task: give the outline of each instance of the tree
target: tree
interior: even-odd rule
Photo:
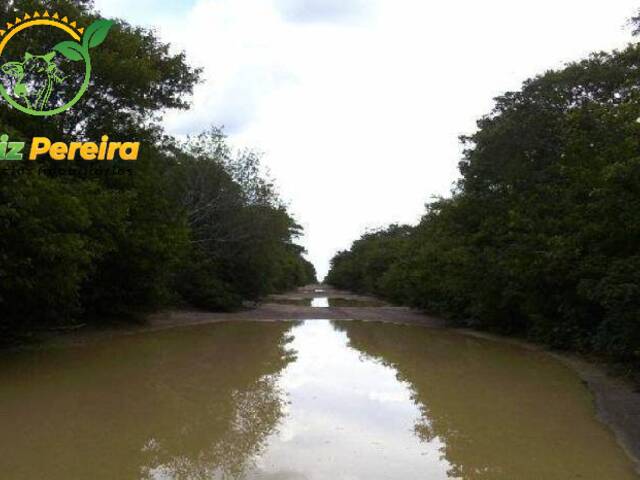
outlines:
[[[376,294],[447,316],[460,323],[528,336],[556,347],[600,352],[634,365],[640,361],[640,284],[638,274],[640,226],[640,114],[640,46],[632,45],[621,51],[593,54],[589,58],[525,81],[521,90],[498,96],[493,111],[478,122],[478,132],[462,139],[466,148],[460,164],[461,177],[451,197],[431,204],[419,225],[408,231],[408,238],[388,262],[362,252],[376,252],[380,239],[367,233],[346,252],[342,252],[334,259],[328,280],[342,287]]]
[[[54,117],[32,118],[4,104],[0,105],[0,127],[15,140],[28,140],[34,136],[47,136],[58,141],[100,140],[105,133],[113,139],[142,142],[141,152],[135,164],[113,161],[107,167],[89,162],[37,161],[20,165],[21,174],[12,174],[14,165],[0,164],[0,328],[5,335],[105,317],[128,318],[171,302],[220,309],[238,308],[244,299],[256,299],[275,290],[311,281],[315,274],[294,241],[301,231],[279,198],[271,180],[262,172],[259,155],[249,151],[237,153],[230,150],[221,130],[214,129],[184,143],[167,136],[159,123],[165,110],[189,108],[188,99],[200,77],[200,70],[189,65],[183,52],[176,54],[151,31],[117,20],[109,33],[109,39],[92,52],[92,81],[87,94],[70,110]],[[9,18],[45,8],[87,26],[101,17],[90,1],[33,2],[29,0],[14,0],[0,4],[0,18]],[[34,35],[16,37],[1,59],[23,51],[44,52],[51,42],[45,29],[34,29]],[[56,94],[63,97],[77,88],[72,74]],[[73,74],[73,65],[58,56],[51,59],[60,70]],[[108,174],[112,165],[121,169],[123,175]]]

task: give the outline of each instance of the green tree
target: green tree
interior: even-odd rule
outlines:
[[[477,133],[461,139],[466,147],[460,165],[461,177],[451,197],[430,204],[420,224],[409,231],[397,254],[388,246],[383,254],[378,253],[380,238],[368,234],[334,259],[328,280],[339,286],[376,294],[447,316],[463,324],[525,335],[556,347],[604,353],[634,365],[640,361],[640,284],[638,274],[640,223],[640,107],[640,46],[633,44],[621,51],[595,53],[586,59],[525,81],[521,90],[499,96],[492,112],[479,121]]]
[[[134,164],[118,161],[108,163],[123,170],[124,175],[91,175],[93,168],[106,166],[85,162],[38,161],[21,164],[22,174],[12,174],[13,165],[0,164],[0,331],[4,335],[110,316],[126,317],[160,307],[168,302],[185,302],[206,308],[227,309],[240,307],[242,301],[315,280],[313,268],[303,257],[303,250],[293,242],[301,230],[278,197],[272,181],[263,173],[259,156],[250,151],[233,152],[218,128],[183,143],[165,135],[160,123],[165,110],[189,108],[188,99],[200,77],[200,70],[189,65],[184,53],[172,54],[169,45],[160,41],[154,32],[117,20],[106,42],[92,52],[92,83],[86,95],[70,110],[54,117],[34,118],[0,104],[0,128],[15,140],[28,140],[34,136],[47,136],[57,141],[99,140],[106,133],[114,140],[141,141],[140,157]],[[77,0],[44,1],[14,0],[0,4],[0,18],[10,18],[45,8],[88,26],[101,17],[91,1]],[[34,35],[16,37],[1,59],[27,51],[45,53],[51,42],[44,29],[34,29]],[[76,90],[72,74],[56,94],[62,96]],[[68,75],[74,65],[63,64]]]

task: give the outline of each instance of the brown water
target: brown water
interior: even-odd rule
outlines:
[[[636,478],[629,462],[610,432],[596,420],[591,396],[574,373],[550,357],[511,346],[418,327],[352,322],[309,321],[298,324],[272,323],[217,324],[114,338],[75,347],[5,354],[0,357],[0,478],[4,480],[184,479],[319,480],[387,479],[622,480]]]

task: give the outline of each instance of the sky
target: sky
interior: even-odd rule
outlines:
[[[595,51],[622,48],[632,40],[627,21],[640,6],[637,0],[596,1],[592,0],[452,0],[436,2],[409,0],[135,0],[95,0],[101,13],[154,29],[162,40],[171,43],[173,51],[185,50],[192,65],[204,67],[204,82],[195,90],[190,112],[167,112],[164,122],[168,132],[177,135],[196,134],[213,125],[224,126],[231,143],[238,148],[248,147],[264,153],[264,162],[299,223],[306,229],[302,241],[321,278],[328,272],[330,258],[338,251],[346,248],[365,231],[395,223],[417,223],[424,211],[424,205],[435,197],[448,195],[458,175],[457,164],[462,156],[458,136],[473,133],[478,119],[491,110],[494,97],[519,88],[523,80]]]

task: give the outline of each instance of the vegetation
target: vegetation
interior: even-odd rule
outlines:
[[[524,335],[555,347],[609,355],[628,364],[640,365],[640,123],[640,45],[631,45],[621,51],[592,54],[589,58],[526,81],[521,90],[498,97],[493,111],[479,121],[476,133],[462,139],[467,149],[459,166],[461,177],[450,197],[428,205],[424,216],[417,227],[395,226],[367,234],[333,259],[327,282],[339,287],[369,293],[449,317],[460,324]]]
[[[143,142],[139,160],[135,162],[114,162],[107,167],[89,162],[23,162],[17,170],[15,162],[0,162],[0,338],[27,331],[113,316],[132,315],[172,302],[186,302],[202,308],[236,309],[243,301],[314,281],[316,272],[303,257],[303,249],[294,243],[301,230],[287,211],[271,183],[261,173],[259,156],[251,152],[233,152],[217,128],[183,143],[166,136],[159,122],[165,109],[188,109],[186,99],[200,78],[200,70],[189,65],[183,53],[175,54],[150,31],[118,21],[109,34],[109,40],[93,53],[92,85],[84,98],[71,111],[47,119],[30,117],[3,104],[0,108],[0,130],[15,140],[29,142],[33,136],[47,136],[58,141],[99,140],[106,132],[111,138]],[[99,18],[90,1],[35,2],[28,0],[14,0],[0,4],[0,19],[47,7],[86,26]],[[14,48],[35,51],[48,39],[32,38],[21,46],[16,35]],[[71,81],[60,87],[59,95],[75,87]]]

